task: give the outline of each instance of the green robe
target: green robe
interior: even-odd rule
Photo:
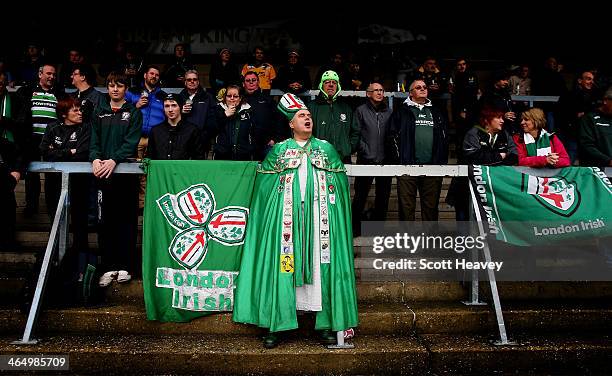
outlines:
[[[312,137],[303,148],[291,138],[275,145],[263,162],[256,179],[255,190],[239,275],[236,281],[235,302],[233,314],[233,321],[254,324],[274,332],[298,328],[296,308],[296,287],[313,283],[313,253],[314,237],[319,236],[321,271],[321,295],[322,311],[317,312],[315,329],[345,330],[358,324],[351,222],[349,185],[344,166],[333,146],[328,142]],[[304,152],[307,156],[307,181],[303,207],[301,195],[298,170]],[[319,217],[319,234],[314,234],[314,217]],[[318,215],[314,215],[313,210],[318,210]]]

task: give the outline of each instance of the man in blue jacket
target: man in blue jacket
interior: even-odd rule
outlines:
[[[148,66],[144,74],[144,82],[142,87],[131,87],[126,94],[126,100],[140,110],[142,117],[142,132],[137,151],[137,156],[140,160],[145,153],[148,142],[149,133],[152,127],[165,121],[163,102],[166,93],[161,90],[159,85],[160,81],[160,69],[156,66],[152,65]]]
[[[125,97],[128,103],[133,104],[142,113],[142,124],[141,135],[137,149],[137,159],[140,160],[145,156],[148,143],[148,139],[151,128],[165,121],[163,101],[166,95],[166,93],[160,89],[160,70],[156,65],[151,65],[146,68],[144,75],[144,82],[142,87],[133,87],[128,90]],[[140,184],[139,207],[144,209],[144,196],[146,181],[146,175],[140,175]]]

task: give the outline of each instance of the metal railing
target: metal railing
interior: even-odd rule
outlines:
[[[550,102],[555,103],[559,100],[559,96],[532,96],[512,95],[511,97],[513,101],[520,102],[528,102],[530,107],[534,107],[534,103],[541,102]],[[404,99],[408,97],[408,93],[404,92],[385,92],[385,97],[389,99],[388,101],[390,109],[393,110],[394,104],[394,99]],[[343,90],[337,95],[340,97],[366,97],[366,91],[355,91]],[[308,97],[312,100],[314,100],[321,90],[308,90],[302,93],[298,94],[298,96]],[[167,93],[173,93],[178,94],[185,88],[163,88],[161,89]],[[269,95],[276,96],[282,96],[285,92],[278,89],[272,89]],[[95,87],[95,89],[102,93],[107,93],[107,87]],[[438,98],[443,99],[450,100],[451,96],[447,92]],[[20,87],[15,87],[13,88],[8,88],[9,92],[14,92]],[[66,92],[70,93],[76,91],[76,89],[66,89]]]
[[[54,251],[58,249],[58,258],[60,262],[65,254],[68,241],[68,235],[70,196],[69,178],[70,174],[79,173],[92,173],[91,162],[32,162],[29,167],[29,172],[62,173],[60,197],[46,248],[33,299],[22,338],[13,344],[27,345],[36,344],[37,340],[31,337],[36,324]],[[447,177],[468,176],[468,165],[346,165],[347,176],[440,176]],[[511,345],[506,332],[495,276],[492,270],[488,270],[488,274],[500,338],[495,344],[502,345]],[[113,173],[124,174],[140,174],[144,173],[139,163],[119,163]],[[472,305],[481,305],[478,296],[478,279],[476,273],[472,273],[471,279],[470,300],[465,304]],[[515,167],[518,171],[539,176],[554,176],[559,170],[551,169],[533,169],[526,167]],[[343,333],[338,331],[337,336],[338,343],[335,348],[345,348]],[[485,243],[484,256],[486,261],[490,261],[491,257],[487,242]],[[612,176],[612,166],[605,169],[606,176]],[[479,229],[482,235],[484,231],[480,222]],[[478,210],[475,210],[478,222]],[[471,197],[475,192],[471,191]]]

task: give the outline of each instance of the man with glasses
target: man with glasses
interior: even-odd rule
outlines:
[[[185,72],[184,88],[179,95],[182,102],[182,118],[196,126],[203,144],[204,154],[204,159],[206,159],[210,146],[211,141],[216,129],[216,123],[215,110],[216,102],[212,95],[205,90],[200,84],[198,71],[192,69]]]
[[[255,142],[256,148],[254,154],[255,160],[263,160],[269,150],[273,147],[276,142],[282,141],[291,136],[287,126],[281,126],[280,115],[272,98],[268,95],[264,93],[260,86],[260,82],[259,77],[256,72],[249,71],[244,74],[243,85],[246,101],[251,107],[252,114],[255,125]]]
[[[71,76],[72,84],[77,90],[71,95],[79,101],[84,124],[88,124],[91,120],[92,115],[95,110],[99,108],[101,104],[105,101],[104,95],[95,89],[93,86],[96,82],[96,75],[94,69],[89,65],[78,64],[73,68]]]
[[[391,116],[392,112],[385,101],[383,86],[377,82],[373,82],[366,89],[367,102],[356,109],[354,116],[357,120],[360,130],[360,139],[357,156],[357,164],[363,164],[372,165],[385,163],[386,159],[385,140],[389,130]],[[353,220],[353,236],[361,236],[361,223],[363,212],[374,177],[360,177],[355,178],[354,186],[355,192],[352,206]],[[386,217],[391,186],[391,177],[378,176],[376,180],[376,191],[374,212],[370,219],[376,221],[384,221]]]
[[[265,62],[265,54],[263,48],[258,46],[254,48],[253,52],[252,61],[244,65],[241,71],[242,76],[245,77],[248,72],[255,72],[259,79],[259,86],[264,93],[269,94],[272,87],[272,83],[276,76],[276,72],[272,64]]]
[[[447,164],[448,158],[447,127],[447,121],[440,110],[432,105],[428,95],[428,88],[424,80],[418,79],[413,81],[409,87],[409,98],[393,113],[390,132],[393,156],[400,164],[441,165]],[[398,196],[399,216],[401,221],[415,221],[417,191],[419,192],[421,204],[421,220],[426,221],[438,221],[438,204],[440,196],[443,177],[413,176],[400,176],[398,180]]]

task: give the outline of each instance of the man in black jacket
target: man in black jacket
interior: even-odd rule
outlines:
[[[585,115],[596,110],[598,106],[598,102],[602,95],[596,89],[594,85],[595,79],[595,75],[590,70],[582,70],[577,80],[575,88],[569,92],[560,96],[558,104],[558,111],[556,115],[556,125],[559,132],[559,136],[568,153],[573,165],[578,157],[578,142],[581,118]]]
[[[390,133],[392,144],[391,148],[395,157],[400,164],[443,165],[448,163],[447,120],[439,109],[433,106],[428,98],[428,88],[424,80],[416,79],[409,85],[409,96],[406,100],[395,112],[392,117]],[[419,191],[421,206],[421,217],[423,221],[438,221],[438,204],[440,196],[443,177],[411,176],[400,176],[398,180],[398,200],[400,220],[415,221],[416,200],[417,190]]]
[[[183,106],[182,98],[178,95],[174,94],[167,94],[163,102],[166,121],[152,128],[149,139],[149,144],[147,150],[147,157],[158,160],[175,160],[204,159],[200,133],[194,125],[182,119],[181,110]]]
[[[71,73],[72,84],[77,90],[71,95],[79,101],[84,124],[89,124],[94,111],[97,110],[106,99],[102,93],[96,90],[94,86],[96,83],[96,73],[92,66],[88,65],[81,64],[75,65]]]
[[[185,74],[185,87],[179,95],[182,102],[182,118],[195,126],[199,131],[203,149],[204,159],[206,159],[210,147],[211,141],[216,131],[216,120],[215,111],[217,104],[215,98],[200,85],[199,76],[197,70],[188,70]]]
[[[290,131],[287,125],[281,125],[279,112],[276,109],[276,105],[270,96],[262,91],[259,85],[259,79],[258,74],[252,71],[248,71],[244,76],[243,81],[243,86],[245,90],[245,99],[252,109],[252,113],[255,126],[255,147],[254,158],[261,161],[276,142],[282,141],[290,137]]]
[[[491,84],[485,91],[479,101],[477,111],[473,113],[472,124],[479,122],[478,116],[484,108],[495,109],[503,113],[504,126],[505,130],[511,134],[521,131],[520,122],[521,116],[515,108],[511,98],[509,82],[510,75],[508,71],[504,70],[500,70],[493,73]]]

